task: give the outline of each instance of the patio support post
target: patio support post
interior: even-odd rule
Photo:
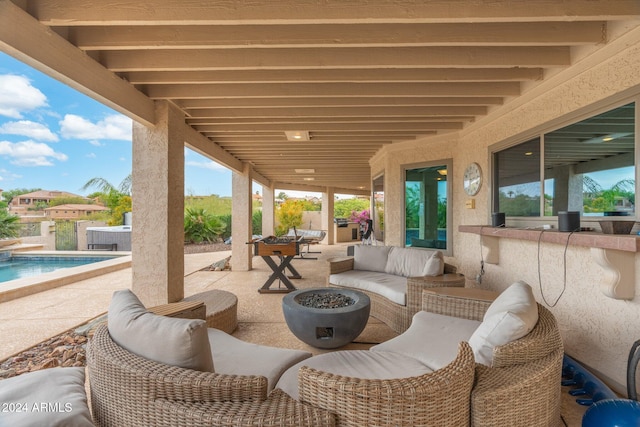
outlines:
[[[263,186],[262,211],[262,235],[265,236],[275,235],[275,188]]]
[[[252,269],[252,246],[245,244],[252,238],[252,166],[245,162],[242,174],[234,171],[232,174],[232,252],[231,265],[232,271],[248,271]]]
[[[333,245],[335,242],[335,229],[333,221],[334,219],[334,200],[335,196],[334,189],[330,187],[327,187],[325,192],[322,193],[322,204],[321,208],[322,228],[327,233],[325,238],[323,241],[324,244]]]
[[[132,211],[132,290],[146,306],[151,306],[180,301],[184,296],[184,122],[184,116],[177,108],[165,101],[156,102],[156,124],[152,128],[134,122],[133,128],[132,185],[133,202]]]

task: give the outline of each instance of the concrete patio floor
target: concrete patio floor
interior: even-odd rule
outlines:
[[[102,275],[0,304],[0,361],[58,334],[82,324],[106,312],[113,292],[117,290],[131,287],[131,268]],[[279,347],[302,349],[317,354],[332,351],[314,348],[298,340],[288,329],[280,306],[284,294],[261,294],[257,292],[272,272],[261,257],[253,257],[253,270],[247,272],[213,271],[202,271],[205,267],[230,255],[229,251],[185,255],[185,296],[212,289],[220,289],[232,292],[238,297],[238,327],[232,335],[248,342]],[[320,245],[310,248],[321,253],[305,255],[319,259],[294,259],[291,264],[302,274],[302,279],[294,280],[294,285],[300,289],[326,286],[326,258],[346,255],[346,243],[330,246]],[[371,318],[366,328],[354,342],[339,349],[367,349],[373,344],[387,340],[397,335],[391,329],[376,319]],[[566,425],[578,427],[585,409],[572,402],[573,398],[563,391],[563,417]],[[277,280],[271,288],[279,286]]]

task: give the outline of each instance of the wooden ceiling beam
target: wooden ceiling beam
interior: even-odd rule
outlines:
[[[241,25],[160,26],[156,25],[138,26],[77,26],[68,28],[68,37],[71,42],[83,50],[185,49],[223,47],[228,48],[263,47],[294,47],[302,45],[306,47],[357,46],[562,46],[603,43],[603,22],[577,22],[442,23],[416,24],[375,23],[307,25]]]
[[[389,117],[434,117],[487,115],[487,108],[479,106],[435,106],[413,107],[366,107],[341,107],[291,108],[272,109],[268,108],[218,109],[192,109],[187,112],[193,121],[193,117],[218,119],[237,118],[263,118],[268,119],[285,117],[289,118],[330,117],[351,117],[355,116],[374,117],[384,116]]]
[[[274,109],[294,107],[301,108],[334,107],[383,106],[476,106],[503,105],[503,98],[493,96],[463,97],[439,97],[435,96],[415,97],[374,97],[353,96],[340,98],[323,98],[315,97],[285,98],[258,98],[254,97],[238,98],[213,98],[191,99],[174,99],[175,104],[184,110],[208,108],[254,108],[265,107]]]
[[[151,99],[222,98],[242,98],[243,96],[271,98],[322,97],[333,97],[337,98],[354,96],[393,97],[421,97],[432,96],[437,97],[448,96],[452,97],[459,96],[463,97],[478,96],[516,96],[520,94],[520,84],[516,82],[487,82],[483,83],[369,83],[277,84],[212,84],[168,86],[151,86],[145,91]]]
[[[499,81],[535,81],[542,80],[543,74],[542,68],[537,67],[519,68],[488,68],[476,69],[454,68],[414,68],[392,69],[386,68],[334,69],[265,70],[215,70],[193,71],[131,71],[118,73],[121,77],[133,84],[142,85],[161,84],[246,83],[272,83],[339,82],[394,82],[398,81],[415,82],[423,82],[446,81],[452,82]]]
[[[316,124],[310,123],[305,127],[303,123],[295,126],[288,124],[272,124],[248,125],[237,124],[219,125],[210,125],[196,126],[196,129],[201,132],[217,132],[226,133],[269,130],[298,130],[302,127],[312,132],[322,130],[326,131],[331,130],[397,130],[413,131],[444,130],[458,130],[463,128],[462,124],[456,123],[390,123],[377,121],[373,123],[324,123]]]
[[[0,0],[0,50],[36,69],[57,79],[82,93],[139,122],[149,125],[155,124],[155,107],[153,102],[134,87],[111,72],[72,45],[50,29],[41,24],[11,1]]]
[[[460,68],[561,67],[569,66],[571,62],[569,48],[560,46],[545,47],[531,46],[525,48],[519,47],[447,47],[438,46],[434,47],[381,47],[291,48],[281,48],[263,49],[256,48],[234,49],[199,49],[177,50],[167,49],[119,51],[101,51],[99,56],[101,64],[115,72],[135,71],[228,70],[283,69],[390,68],[416,68],[423,67]]]
[[[296,0],[258,0],[250,2],[185,2],[181,0],[155,0],[151,2],[124,2],[116,0],[78,0],[72,1],[50,0],[25,1],[28,12],[47,25],[117,25],[130,24],[151,25],[155,24],[170,25],[206,24],[211,25],[235,24],[240,20],[246,24],[276,24],[285,22],[290,24],[323,23],[370,23],[387,22],[411,23],[466,22],[517,22],[633,19],[640,15],[640,3],[636,0],[574,0],[569,2],[553,0],[497,0],[489,2],[470,2],[466,0],[425,0],[417,2],[413,0],[362,0],[346,2],[338,0],[300,2]]]

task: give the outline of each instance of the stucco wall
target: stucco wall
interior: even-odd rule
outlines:
[[[457,265],[468,279],[474,279],[480,270],[481,251],[479,235],[458,232],[458,225],[490,224],[489,146],[514,137],[530,135],[581,114],[619,102],[631,96],[640,96],[640,36],[637,31],[612,43],[529,91],[517,102],[499,108],[481,121],[458,133],[393,145],[385,149],[372,160],[372,177],[385,173],[385,236],[387,245],[402,245],[403,186],[402,168],[408,164],[453,158],[453,173],[449,176],[453,190],[453,256],[449,261]],[[604,271],[594,263],[589,248],[568,247],[566,259],[566,287],[564,291],[564,245],[544,244],[540,246],[540,262],[538,267],[538,242],[500,239],[499,265],[486,265],[481,287],[502,290],[515,280],[523,279],[531,284],[539,302],[544,303],[543,294],[550,305],[561,295],[556,305],[550,308],[559,321],[567,353],[595,370],[618,392],[626,391],[626,359],[632,343],[640,337],[640,296],[629,301],[611,299],[601,293],[598,285],[605,277]],[[475,198],[475,209],[467,209],[464,204],[469,198],[462,189],[462,178],[465,167],[472,161],[478,162],[483,169],[484,184]],[[640,255],[636,255],[636,275],[639,279]],[[640,286],[636,284],[636,295],[640,295]],[[471,280],[469,285],[480,286]]]

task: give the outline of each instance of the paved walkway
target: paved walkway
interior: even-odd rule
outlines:
[[[131,267],[121,270],[17,299],[0,303],[0,361],[47,339],[84,323],[106,312],[114,291],[131,287]],[[213,263],[230,255],[230,251],[185,255],[185,277]]]

